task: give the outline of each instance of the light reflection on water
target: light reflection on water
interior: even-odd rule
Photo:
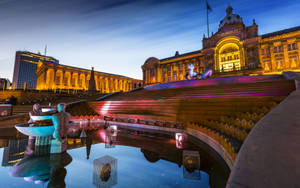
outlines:
[[[204,187],[224,187],[228,176],[228,170],[224,169],[222,162],[218,158],[192,143],[188,142],[187,146],[183,149],[177,149],[175,140],[169,139],[158,139],[135,135],[120,134],[115,138],[114,142],[107,143],[99,137],[97,132],[90,132],[86,140],[78,142],[78,139],[70,140],[70,144],[67,153],[71,158],[71,162],[65,166],[57,164],[55,160],[61,163],[61,159],[49,160],[52,161],[49,170],[49,175],[50,181],[54,179],[55,184],[66,185],[66,187],[76,187],[80,188],[85,187],[146,187]],[[0,177],[1,187],[52,187],[47,183],[37,185],[32,182],[24,181],[23,177],[12,177],[8,174],[12,171],[12,166],[4,166],[4,164],[10,165],[15,159],[9,161],[5,156],[2,160],[2,167],[0,167]],[[189,173],[182,164],[183,152],[184,151],[196,151],[200,156],[200,171],[197,169],[193,169],[193,173]],[[17,142],[22,150],[27,142],[23,142],[10,140],[11,144]],[[10,155],[15,157],[20,152],[13,147]],[[31,170],[34,162],[29,160],[27,168]],[[0,156],[4,156],[4,149],[0,148]],[[63,169],[67,170],[64,178]],[[60,171],[54,172],[56,168]],[[104,175],[110,174],[108,178]],[[18,151],[13,154],[13,150]],[[45,161],[44,158],[39,161]]]

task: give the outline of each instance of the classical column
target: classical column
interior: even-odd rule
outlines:
[[[147,67],[145,73],[146,71],[146,84],[148,84],[148,75],[149,77],[148,71],[149,71]]]
[[[101,91],[101,94],[103,90],[102,87],[102,76],[99,76],[98,79],[98,87],[100,93]]]
[[[285,41],[283,44],[282,42],[284,54],[284,65],[283,69],[286,70],[284,69],[290,68],[289,65],[289,60],[288,49],[288,45]]]
[[[156,68],[157,74],[157,82],[162,83],[162,78],[161,75],[162,77],[162,73],[161,66],[159,65],[157,65],[157,70]]]
[[[109,93],[110,92],[109,87],[109,81],[107,77],[105,77],[105,89],[106,93]]]
[[[170,66],[171,72],[170,70],[171,77],[171,81],[170,79],[171,83],[174,79],[173,76],[173,64],[170,64]]]
[[[75,82],[75,86],[77,90],[79,88],[79,84],[80,78],[79,79],[80,74],[81,73],[77,72],[77,76]]]
[[[89,79],[88,78],[89,74],[86,74],[85,85],[85,90],[88,90],[89,83]]]
[[[127,79],[124,84],[124,88],[126,89],[123,89],[127,92],[128,91],[127,86]]]
[[[298,54],[297,57],[297,67],[300,67],[300,41],[298,40],[294,41],[296,42]]]
[[[52,90],[56,89],[56,69],[53,69],[54,73],[53,71],[53,77],[54,75],[53,80],[53,81],[51,85],[52,86]]]
[[[270,45],[270,49],[271,63],[271,67],[272,65],[271,70],[273,72],[275,72],[277,65],[276,67],[276,63],[274,51],[274,45]]]
[[[45,67],[44,69],[44,73],[43,86],[43,87],[41,88],[46,89],[47,81],[47,74],[48,68]]]
[[[109,93],[112,93],[113,91],[112,82],[112,78],[109,78]]]
[[[94,76],[95,82],[96,91],[99,91],[99,87],[98,76],[94,75],[96,76]]]
[[[123,80],[119,80],[119,86],[120,92],[122,90],[123,92],[123,88],[122,84]]]
[[[120,89],[119,84],[119,80],[117,78],[115,81],[116,88],[116,92],[117,90],[119,93]]]

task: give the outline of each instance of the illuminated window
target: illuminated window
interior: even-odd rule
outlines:
[[[274,48],[274,53],[278,53],[283,52],[283,47],[281,46],[277,46],[275,47]]]
[[[296,50],[297,49],[296,44],[297,43],[290,43],[292,44],[288,44],[288,51]]]
[[[179,67],[180,72],[183,68],[183,65],[181,63],[179,66]]]
[[[283,62],[283,58],[277,58],[276,61],[277,69],[280,70],[284,68]]]
[[[271,71],[272,70],[272,66],[270,60],[266,60],[262,61],[264,62],[264,71],[267,72]]]
[[[174,81],[178,80],[177,79],[177,73],[175,71],[173,74]]]
[[[171,82],[171,75],[168,75],[168,82]]]
[[[267,48],[261,50],[262,55],[268,55],[269,53],[269,49]]]
[[[290,68],[294,68],[298,67],[298,57],[296,56],[290,56],[289,59],[289,64]]]

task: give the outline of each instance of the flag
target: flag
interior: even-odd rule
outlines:
[[[206,2],[206,7],[208,12],[211,12],[212,10],[211,6],[209,5],[207,1]]]

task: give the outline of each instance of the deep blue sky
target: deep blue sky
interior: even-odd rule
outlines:
[[[0,0],[0,77],[12,78],[13,66],[16,50],[25,50],[44,53],[44,46],[48,45],[48,55],[55,57],[63,64],[87,68],[94,66],[96,70],[124,75],[136,78],[142,78],[141,66],[148,57],[153,56],[160,58],[173,56],[176,50],[183,53],[201,49],[203,33],[206,33],[205,0],[200,0],[46,0]],[[259,33],[262,34],[300,25],[300,0],[294,0],[285,1],[280,0],[208,0],[213,10],[210,14],[210,27],[213,32],[217,31],[219,22],[225,15],[225,10],[229,3],[234,8],[234,12],[240,15],[246,25],[251,25],[254,17],[259,27]]]

